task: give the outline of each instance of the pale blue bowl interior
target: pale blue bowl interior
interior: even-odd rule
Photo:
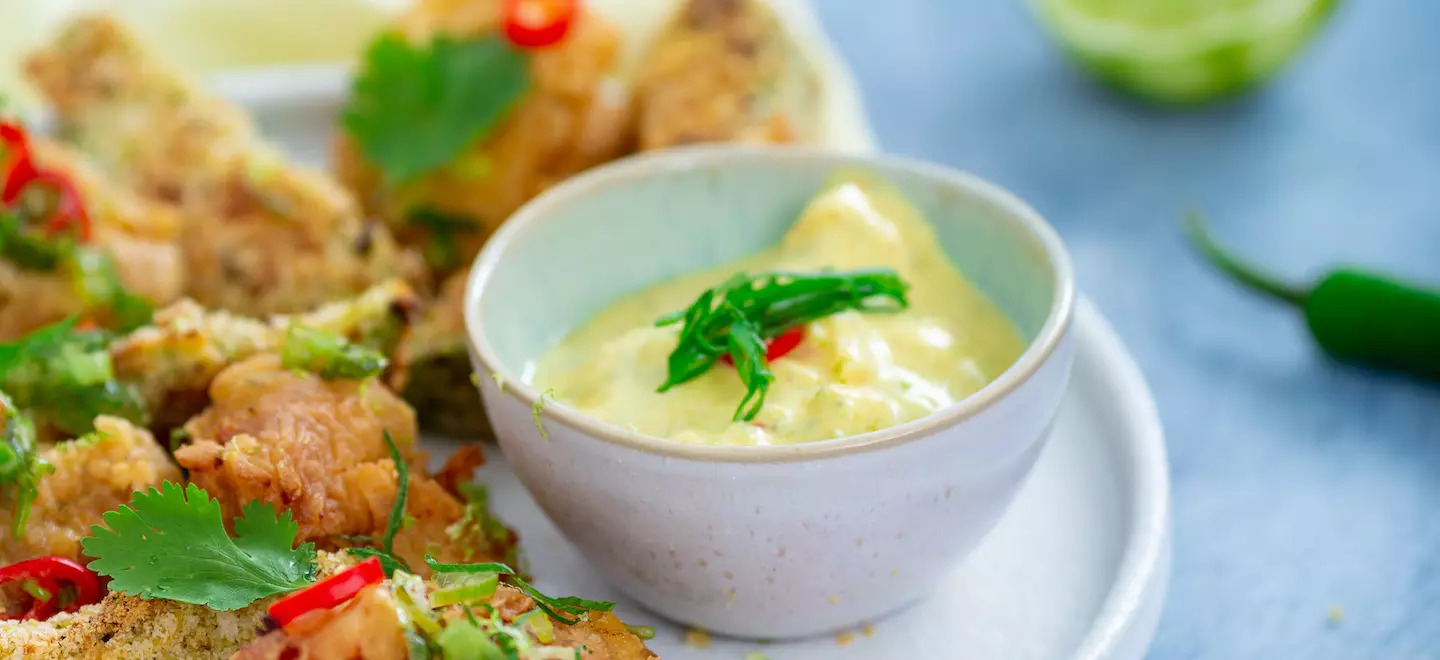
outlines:
[[[775,244],[811,199],[841,170],[860,168],[897,188],[930,221],[954,264],[1011,319],[1027,341],[1033,341],[1046,320],[1057,292],[1055,268],[1038,238],[1017,217],[1016,202],[994,188],[971,179],[940,174],[941,170],[901,162],[805,152],[739,150],[732,152],[710,151],[694,159],[668,159],[666,167],[633,159],[605,167],[543,198],[530,208],[543,214],[511,232],[480,301],[484,330],[497,358],[513,374],[610,303],[645,287],[682,274],[733,261]]]

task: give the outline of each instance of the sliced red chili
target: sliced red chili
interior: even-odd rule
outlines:
[[[766,357],[766,362],[773,362],[794,350],[804,339],[804,326],[797,326],[775,337],[767,344]],[[733,360],[728,353],[719,357],[722,362],[733,366]]]
[[[573,24],[579,10],[578,0],[506,0],[502,6],[502,24],[505,38],[517,47],[533,49],[551,46],[563,40]]]
[[[91,223],[78,190],[72,180],[59,173],[47,170],[36,174],[29,183],[51,188],[56,194],[55,208],[43,224],[48,235],[54,236],[71,229],[79,241],[88,242],[91,237]]]
[[[331,608],[347,601],[369,585],[382,582],[384,575],[379,558],[373,557],[277,601],[268,608],[268,614],[282,627],[286,626],[297,618],[311,611]]]
[[[7,157],[4,166],[3,186],[0,186],[0,202],[7,205],[14,203],[22,188],[32,180],[36,173],[31,157],[27,131],[17,122],[0,121],[0,143],[4,146]]]
[[[97,574],[72,559],[54,556],[37,558],[16,563],[0,569],[0,584],[31,581],[50,596],[46,599],[34,598],[29,609],[20,616],[0,615],[7,619],[45,619],[59,611],[74,611],[84,605],[99,602],[104,596],[104,589]],[[74,588],[74,598],[64,603],[60,602],[63,588],[67,584]]]

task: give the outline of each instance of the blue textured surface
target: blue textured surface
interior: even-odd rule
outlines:
[[[820,0],[822,19],[857,75],[885,150],[948,163],[999,182],[1028,200],[1058,228],[1073,252],[1082,288],[1113,322],[1149,378],[1167,428],[1174,483],[1175,565],[1169,600],[1151,655],[1156,658],[1440,658],[1440,387],[1330,364],[1313,350],[1298,315],[1240,292],[1201,266],[1183,246],[1176,226],[1182,209],[1203,207],[1220,237],[1295,278],[1316,276],[1332,263],[1355,262],[1440,284],[1440,4],[1429,0],[1349,2],[1293,68],[1257,95],[1197,111],[1159,111],[1126,102],[1090,85],[1050,46],[1018,4],[991,1],[891,0],[885,3]]]

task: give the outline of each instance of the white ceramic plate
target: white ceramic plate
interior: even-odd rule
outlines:
[[[550,592],[616,600],[626,621],[656,626],[658,634],[650,646],[668,660],[738,659],[755,650],[774,660],[830,660],[889,658],[1046,659],[1132,659],[1144,656],[1158,621],[1169,576],[1169,484],[1162,429],[1148,389],[1129,355],[1094,307],[1082,300],[1076,318],[1078,349],[1070,390],[1054,433],[1031,478],[997,528],[955,574],[935,577],[944,583],[933,600],[854,634],[852,639],[828,638],[772,645],[715,638],[705,651],[684,644],[684,631],[618,595],[589,571],[579,553],[555,531],[493,448],[482,478],[490,484],[497,514],[518,529],[538,585]],[[343,65],[311,65],[243,71],[215,78],[214,88],[252,109],[265,132],[300,159],[322,167],[346,83]],[[873,150],[876,146],[852,81],[804,0],[775,0],[781,14],[824,75],[829,111],[826,133],[832,146],[848,150]],[[443,440],[429,440],[433,453],[442,458],[454,446]]]

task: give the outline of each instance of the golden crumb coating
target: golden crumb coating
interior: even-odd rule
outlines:
[[[177,218],[171,207],[144,199],[127,189],[106,180],[76,154],[46,139],[32,136],[30,140],[31,156],[37,167],[61,173],[76,185],[92,227],[91,244],[113,258],[121,282],[129,291],[157,305],[167,303],[179,296],[182,288]],[[74,272],[64,268],[49,272],[29,270],[0,259],[0,340],[11,340],[47,324],[75,315],[86,315],[100,321],[106,321],[106,310],[96,309],[77,292]]]
[[[102,523],[102,514],[130,501],[133,491],[159,486],[164,481],[181,482],[181,474],[164,449],[148,431],[119,418],[102,416],[95,419],[95,432],[79,440],[59,443],[41,453],[55,470],[42,478],[22,537],[16,540],[11,533],[12,510],[0,508],[0,566],[41,556],[58,556],[85,561],[81,556],[81,539],[89,535],[91,526]]]
[[[424,472],[425,454],[416,448],[416,420],[412,409],[378,381],[324,380],[315,375],[283,369],[275,355],[260,355],[230,366],[217,375],[209,388],[211,406],[184,426],[190,441],[174,453],[177,461],[189,471],[190,479],[216,497],[231,516],[252,499],[272,503],[294,514],[301,540],[313,540],[323,548],[337,548],[349,544],[341,535],[383,537],[397,494],[398,477],[382,434],[388,430],[411,469],[406,509],[409,520],[394,538],[394,551],[420,573],[429,573],[422,559],[427,552],[447,561],[505,560],[513,556],[514,534],[495,531],[495,527]]]
[[[379,172],[364,157],[357,144],[343,134],[335,144],[335,172],[371,212],[384,219],[400,239],[409,245],[423,245],[433,237],[423,228],[409,224],[408,213],[424,206],[471,218],[480,225],[475,232],[456,235],[457,265],[467,265],[487,236],[519,206],[549,186],[581,170],[620,156],[630,148],[633,121],[626,92],[614,75],[622,38],[619,29],[594,12],[581,12],[562,43],[534,52],[530,62],[530,89],[486,137],[462,153],[450,165],[394,188],[385,185]],[[499,0],[420,0],[398,19],[396,30],[414,43],[423,43],[437,35],[466,37],[496,33],[501,12]]]
[[[167,430],[181,425],[206,406],[210,381],[227,365],[262,352],[277,350],[283,343],[285,329],[295,323],[332,332],[355,342],[377,348],[391,357],[391,366],[385,376],[388,383],[398,386],[404,379],[406,360],[405,341],[413,318],[418,315],[419,299],[407,285],[397,280],[376,285],[355,298],[333,302],[302,315],[274,317],[267,322],[222,311],[207,311],[194,301],[182,300],[156,313],[151,325],[141,328],[112,344],[110,351],[118,379],[137,385],[149,407],[157,429]]]
[[[775,14],[759,0],[686,0],[683,8],[648,51],[636,79],[635,91],[640,149],[646,150],[699,142],[747,142],[776,143],[813,141],[819,132],[820,102],[817,74],[796,47]]]
[[[29,58],[26,72],[55,109],[64,130],[112,176],[147,197],[174,204],[181,214],[180,243],[185,271],[185,294],[207,306],[256,315],[301,312],[336,298],[353,295],[384,279],[418,275],[416,258],[401,252],[383,226],[365,219],[350,194],[329,178],[286,161],[274,147],[260,140],[250,120],[239,109],[198,89],[157,59],[120,25],[105,16],[84,16],[69,23],[54,42]]]

